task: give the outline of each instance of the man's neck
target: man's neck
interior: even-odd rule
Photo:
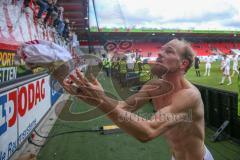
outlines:
[[[170,72],[166,74],[163,78],[164,80],[168,81],[174,85],[174,90],[176,91],[181,89],[185,86],[183,86],[183,82],[184,74],[180,72],[171,72],[170,74]]]

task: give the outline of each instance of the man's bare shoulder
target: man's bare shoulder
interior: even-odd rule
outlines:
[[[199,99],[201,99],[201,95],[198,89],[198,87],[197,89],[194,85],[190,84],[187,88],[185,88],[180,91],[181,93],[179,94],[183,94],[185,97],[189,97],[190,99],[190,97],[194,99],[194,100]]]
[[[201,99],[201,95],[197,87],[195,86],[187,80],[185,80],[185,88],[181,90],[182,94],[185,94],[183,95],[188,96],[192,98]]]
[[[201,95],[199,91],[195,86],[191,85],[187,86],[189,87],[180,90],[173,95],[172,103],[174,106],[178,106],[183,109],[188,109],[192,108],[193,110],[193,108],[198,106],[199,102],[201,102]]]

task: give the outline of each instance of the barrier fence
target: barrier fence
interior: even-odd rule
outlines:
[[[209,126],[213,128],[219,128],[223,122],[227,120],[230,122],[228,127],[226,129],[226,133],[232,137],[232,138],[240,141],[240,118],[238,115],[238,93],[221,90],[195,84],[195,85],[199,90],[201,94],[203,100],[205,113],[205,123]]]
[[[23,143],[31,134],[34,129],[38,125],[48,112],[59,97],[61,95],[57,92],[53,91],[51,86],[54,82],[48,74],[45,73],[32,77],[24,81],[18,81],[18,83],[13,83],[4,87],[1,87],[0,94],[0,160],[9,159],[13,154]]]

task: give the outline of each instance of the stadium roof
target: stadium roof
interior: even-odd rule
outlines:
[[[92,41],[95,40],[100,40],[104,42],[104,41],[109,40],[135,40],[154,41],[162,41],[164,42],[174,38],[179,38],[179,39],[183,38],[190,41],[235,41],[240,42],[240,35],[238,34],[228,34],[210,33],[212,34],[206,33],[173,33],[175,32],[169,33],[164,33],[158,32],[160,33],[150,32],[92,32],[89,34]]]

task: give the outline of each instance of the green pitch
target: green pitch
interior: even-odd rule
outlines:
[[[232,76],[232,85],[227,86],[228,80],[226,77],[225,82],[222,86],[218,83],[221,81],[222,75],[220,69],[220,62],[216,62],[212,64],[211,68],[211,72],[210,76],[204,76],[205,69],[205,65],[203,62],[200,66],[201,77],[197,77],[195,71],[194,67],[191,68],[186,75],[186,78],[192,82],[193,83],[205,86],[229,91],[239,93],[238,81],[238,77],[236,73],[235,74],[233,78]],[[240,116],[240,96],[238,99],[238,116]],[[231,75],[232,73],[232,67],[231,69]]]
[[[114,160],[169,160],[171,157],[171,151],[168,146],[166,141],[163,137],[159,137],[147,143],[142,143],[133,138],[125,133],[114,134],[110,135],[102,135],[98,132],[85,133],[75,132],[74,133],[64,134],[47,140],[46,145],[39,151],[38,160]],[[230,141],[225,141],[214,143],[209,140],[214,133],[211,129],[206,128],[206,134],[205,143],[213,155],[216,160],[234,160],[239,158],[239,154],[240,146]],[[104,116],[100,118],[85,122],[69,122],[58,120],[51,130],[50,135],[54,135],[65,132],[88,129],[94,129],[100,126],[112,124],[112,122]],[[196,78],[194,70],[192,70],[185,76],[196,83],[202,83],[209,86],[230,90],[237,91],[234,87],[236,84],[232,86],[219,86],[218,83],[222,77],[218,71],[218,64],[213,64],[212,71],[212,75],[209,77],[204,77]],[[74,100],[75,105],[71,105],[71,112],[83,112],[93,107],[79,100]],[[100,81],[104,88],[114,93],[115,91],[109,78],[105,78]],[[146,113],[153,113],[153,107],[151,103],[147,103],[139,112]],[[205,71],[203,65],[201,67],[201,72]],[[236,77],[233,82],[235,84]]]
[[[223,85],[219,85],[220,80],[221,82],[222,75],[220,69],[220,62],[216,62],[212,64],[211,68],[211,72],[210,76],[204,76],[205,68],[205,63],[201,63],[200,66],[201,77],[197,77],[195,72],[194,67],[191,68],[186,75],[186,78],[192,82],[193,83],[194,83],[206,86],[220,89],[230,91],[239,93],[238,92],[238,87],[237,76],[236,72],[234,77],[232,77],[232,85],[227,86],[228,81],[227,77],[225,80],[225,84]],[[231,69],[231,73],[232,75],[232,71]]]
[[[45,146],[41,150],[38,156],[37,160],[114,160],[112,159],[119,160],[170,160],[171,155],[171,151],[166,141],[163,137],[159,137],[147,143],[142,143],[130,136],[125,133],[121,133],[108,135],[102,135],[98,132],[92,132],[90,133],[79,133],[65,134],[48,140]],[[234,160],[239,158],[239,154],[240,146],[230,141],[224,141],[215,143],[210,141],[211,137],[214,133],[211,129],[206,128],[206,134],[205,143],[208,148],[211,152],[216,160]],[[93,129],[100,126],[112,124],[112,122],[105,117],[101,117],[101,118],[86,122],[66,122],[58,120],[51,131],[50,135],[52,135],[64,132],[69,132],[78,130],[89,129]],[[152,107],[149,103],[139,112],[152,112]],[[76,109],[81,111],[86,108],[81,101]]]

